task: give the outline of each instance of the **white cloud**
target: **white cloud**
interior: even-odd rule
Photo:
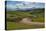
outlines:
[[[7,8],[13,8],[11,9],[18,8],[32,8],[32,4],[28,3],[29,2],[25,2],[24,1],[25,5],[22,3],[17,4],[13,5],[14,4],[10,4],[8,5],[7,3]]]
[[[7,4],[7,8],[14,9],[18,8],[21,9],[32,8],[40,8],[44,7],[42,3],[42,5],[40,4],[39,6],[39,3],[35,3],[29,2],[21,2],[23,3],[18,3],[13,5],[11,2],[11,4]]]
[[[20,8],[31,8],[33,7],[29,4],[24,4],[26,5],[22,4],[16,4],[16,6],[18,6]]]

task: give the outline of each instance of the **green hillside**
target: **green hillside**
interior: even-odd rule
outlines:
[[[11,30],[22,29],[26,29],[39,28],[44,28],[44,25],[40,26],[36,25],[31,25],[21,24],[17,23],[16,25],[16,22],[18,22],[24,18],[26,17],[30,17],[32,20],[32,22],[40,22],[44,23],[44,9],[34,9],[31,11],[24,11],[26,12],[22,11],[7,11],[6,15],[7,17],[6,16],[7,26],[7,30]]]
[[[44,9],[33,9],[32,12],[26,12],[28,11],[25,12],[21,11],[23,12],[19,11],[9,11],[6,13],[10,15],[7,19],[9,20],[7,21],[12,20],[14,21],[14,18],[19,19],[21,19],[25,17],[31,17],[33,21],[37,21],[42,22],[44,21]]]

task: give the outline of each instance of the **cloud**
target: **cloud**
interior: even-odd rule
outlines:
[[[7,2],[7,8],[12,9],[18,9],[16,8],[22,9],[33,8],[44,8],[44,3],[38,3],[26,2],[21,2],[21,0],[19,4],[18,2],[20,1],[16,2],[15,0],[15,2],[13,1],[11,2]]]

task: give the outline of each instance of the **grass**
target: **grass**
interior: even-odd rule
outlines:
[[[43,28],[44,26],[43,24],[42,26],[32,25],[23,24],[12,22],[7,22],[7,30],[12,30],[23,29],[32,29],[36,28],[34,29],[39,28]]]
[[[44,17],[43,13],[33,13],[33,14],[30,12],[21,12],[11,11],[6,13],[11,15],[8,17],[8,21],[14,20],[13,19],[14,17],[18,19],[19,17],[21,19],[25,17],[32,16],[29,18],[32,18],[33,22],[44,22]],[[34,15],[38,17],[34,17],[31,15]]]
[[[10,15],[9,17],[8,15],[7,22],[8,20],[7,25],[7,30],[11,30],[22,29],[29,29],[40,28],[44,28],[44,25],[40,26],[36,25],[30,25],[17,23],[17,25],[14,21],[13,23],[14,18],[14,16],[17,20],[22,19],[25,17],[31,16],[33,22],[44,22],[44,13],[42,12],[43,13],[39,12],[41,13],[37,12],[39,13],[33,13],[33,14],[30,12],[18,12],[14,11],[10,11],[6,13]],[[36,15],[38,17],[32,17],[32,15]],[[11,23],[11,21],[12,21],[12,22]]]

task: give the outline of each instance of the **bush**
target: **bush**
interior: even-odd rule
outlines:
[[[9,18],[11,17],[7,18],[7,21],[10,22],[18,22],[22,20],[22,18],[21,17],[13,18]]]
[[[14,22],[13,18],[7,18],[7,21],[12,22]]]

